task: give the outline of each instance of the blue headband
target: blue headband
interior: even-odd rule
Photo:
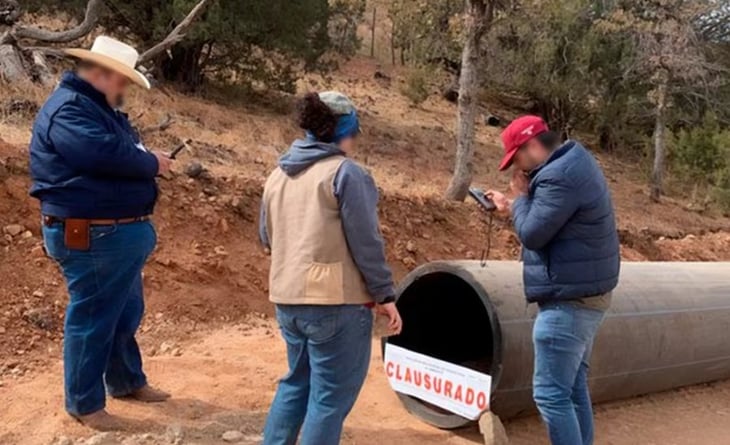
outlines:
[[[332,143],[338,143],[347,138],[357,136],[360,132],[359,118],[355,109],[348,114],[339,116],[333,137]],[[316,141],[317,139],[315,135],[311,131],[307,131],[306,134],[309,139]]]
[[[356,110],[353,109],[349,114],[340,116],[338,120],[334,135],[333,142],[337,143],[347,138],[356,136],[360,131],[359,119]]]

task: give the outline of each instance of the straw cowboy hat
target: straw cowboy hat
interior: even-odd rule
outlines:
[[[151,86],[149,80],[140,72],[135,69],[140,54],[132,47],[115,39],[105,36],[99,36],[95,40],[91,50],[81,49],[68,49],[63,52],[68,55],[82,60],[91,62],[95,64],[114,71],[125,76],[138,85],[149,90]]]

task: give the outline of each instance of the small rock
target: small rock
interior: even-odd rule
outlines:
[[[220,224],[221,232],[225,234],[229,232],[229,224],[226,218],[222,218],[220,222]]]
[[[406,245],[406,251],[408,251],[410,253],[414,253],[417,251],[416,244],[411,240],[409,240]]]
[[[178,357],[182,355],[182,350],[180,348],[176,348],[172,351],[172,355]]]
[[[25,227],[21,225],[17,224],[13,224],[5,226],[3,230],[5,234],[9,235],[12,237],[19,235],[25,231]]]
[[[193,161],[186,165],[184,169],[184,173],[191,178],[198,178],[203,174],[204,170],[203,166],[197,161]]]
[[[168,426],[166,431],[165,436],[169,444],[176,445],[182,443],[184,436],[183,430],[180,424],[174,424]]]
[[[214,249],[215,254],[221,256],[228,256],[228,252],[226,250],[224,246],[216,246]]]
[[[6,328],[2,326],[0,326],[0,334],[5,334],[6,332]]]
[[[28,230],[26,230],[26,231],[22,233],[22,238],[26,239],[28,238],[32,238],[33,236],[32,232]]]
[[[23,313],[23,319],[37,327],[44,330],[53,330],[56,325],[56,319],[52,307],[47,307],[43,308],[33,308]]]
[[[410,268],[416,267],[417,263],[415,259],[409,256],[410,257],[405,257],[401,260],[404,265]]]
[[[168,267],[172,264],[171,260],[168,258],[155,258],[155,262],[163,266]]]
[[[73,441],[69,438],[66,436],[60,436],[60,437],[56,439],[53,443],[53,445],[73,445]]]
[[[33,292],[32,296],[38,298],[42,298],[46,295],[40,290],[37,290]]]
[[[161,354],[165,354],[170,352],[174,349],[174,345],[172,343],[165,341],[167,342],[163,342],[160,346],[159,351]]]
[[[95,435],[87,439],[84,445],[117,445],[120,443],[113,434],[108,432],[104,432]]]
[[[242,432],[234,430],[231,430],[226,432],[222,434],[221,439],[226,442],[232,443],[233,442],[238,442],[244,439],[245,436]]]

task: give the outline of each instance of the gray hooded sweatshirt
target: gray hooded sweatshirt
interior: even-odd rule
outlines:
[[[377,303],[392,301],[395,295],[395,289],[392,274],[385,257],[384,241],[379,228],[377,207],[379,199],[379,193],[372,177],[354,161],[348,159],[343,162],[334,179],[334,193],[338,201],[344,234],[352,257],[362,275],[370,294]],[[280,158],[279,167],[289,176],[296,176],[318,161],[333,156],[344,156],[345,154],[337,145],[320,142],[309,139],[299,139],[294,142],[287,153]],[[270,247],[270,240],[266,227],[265,207],[261,206],[259,233],[261,241],[266,247]]]

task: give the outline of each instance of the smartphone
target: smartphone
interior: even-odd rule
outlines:
[[[470,196],[476,200],[485,211],[490,212],[495,211],[497,208],[493,201],[485,195],[484,191],[480,189],[476,188],[470,188],[469,191]]]

